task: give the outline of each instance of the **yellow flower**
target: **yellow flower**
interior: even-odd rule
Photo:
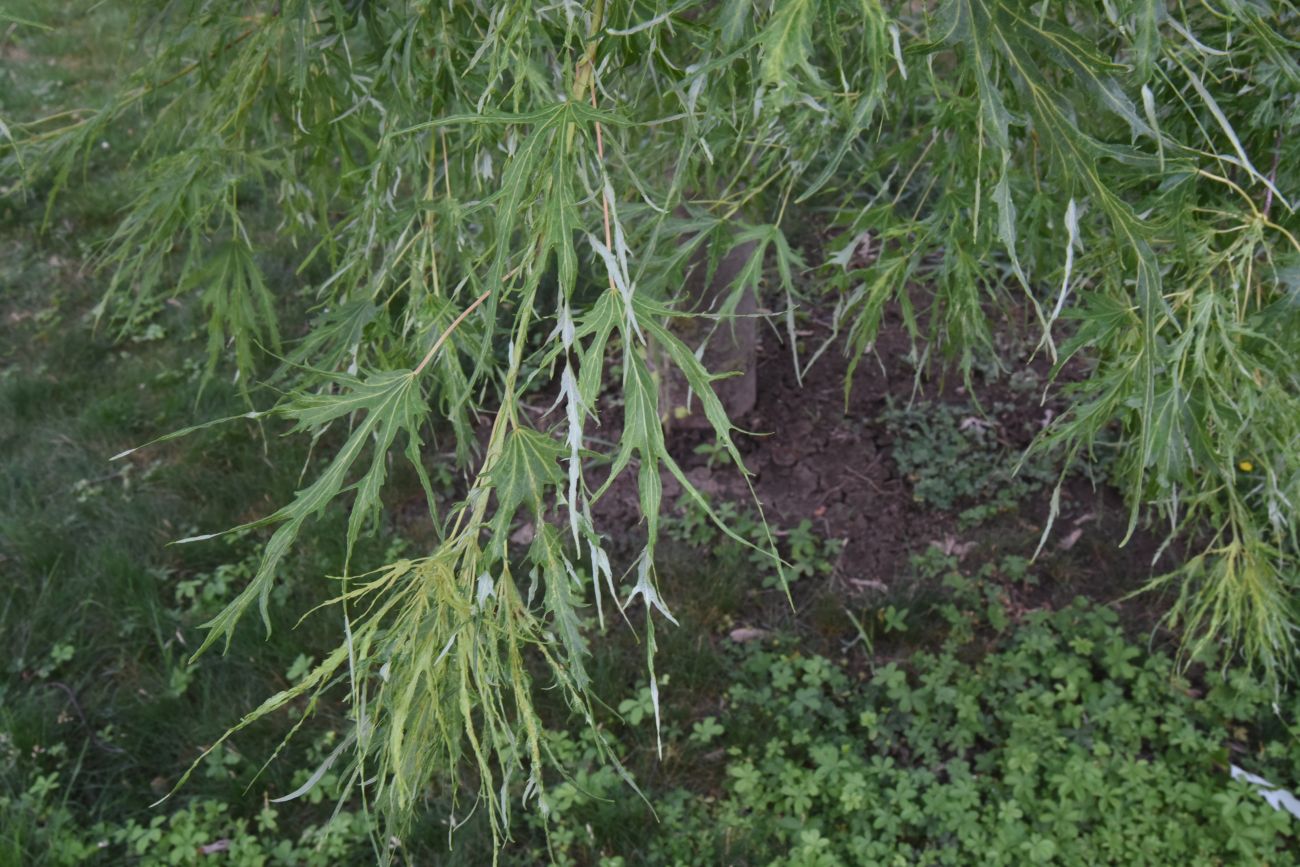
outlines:
[[[1248,460],[1243,460],[1239,462],[1238,466],[1241,471],[1249,473],[1253,471],[1254,467],[1252,462]]]

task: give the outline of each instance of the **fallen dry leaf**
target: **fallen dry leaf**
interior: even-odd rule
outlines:
[[[952,535],[946,535],[943,540],[931,540],[930,545],[939,550],[947,556],[955,556],[960,560],[975,547],[975,542],[962,542]]]
[[[1078,542],[1082,535],[1083,531],[1081,528],[1076,528],[1064,537],[1058,544],[1058,548],[1063,551],[1068,551]]]

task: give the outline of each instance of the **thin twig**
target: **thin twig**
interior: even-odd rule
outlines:
[[[588,90],[592,108],[598,108],[595,77],[595,60],[599,42],[598,34],[604,22],[605,0],[596,0],[588,29],[588,43],[583,57],[579,62],[576,69],[573,96],[575,100],[580,99],[583,90]],[[606,249],[613,253],[611,222],[611,211],[608,193],[609,185],[604,176],[605,162],[602,125],[597,120],[594,125],[596,134],[598,157],[601,167],[604,184],[601,196],[605,242]],[[613,273],[609,270],[608,274],[610,291],[617,291]],[[572,126],[569,133],[572,142]]]
[[[605,241],[606,247],[613,254],[613,249],[611,229],[610,206],[607,185],[602,191],[602,203]],[[602,127],[601,123],[597,120],[595,127],[598,154],[598,158],[603,168],[605,161]],[[594,76],[593,77],[590,95],[593,108],[598,108],[595,89]],[[615,289],[612,272],[609,276],[611,289]]]
[[[418,376],[429,363],[452,333],[473,311],[487,299],[491,292],[491,287],[485,291],[470,305],[445,329],[413,372],[412,376]]]
[[[1281,131],[1279,130],[1275,136],[1275,145],[1272,166],[1268,177],[1269,183],[1267,188],[1263,212],[1263,218],[1268,219],[1273,199],[1274,187],[1281,154]]]
[[[444,170],[444,185],[448,199],[452,200],[452,190],[450,186],[450,174],[448,150],[446,139],[445,128],[439,128],[439,135],[442,145],[442,158]]]

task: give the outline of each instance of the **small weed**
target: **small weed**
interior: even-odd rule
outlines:
[[[744,554],[749,563],[760,576],[763,588],[776,588],[782,584],[776,564],[766,551],[768,532],[777,542],[777,549],[786,564],[785,577],[790,582],[820,576],[829,576],[833,571],[844,543],[838,539],[825,539],[815,533],[812,522],[806,518],[788,530],[770,527],[766,529],[753,512],[740,509],[733,503],[723,502],[709,506],[714,514],[736,535],[752,543],[753,548],[746,548]],[[720,548],[720,554],[733,553],[741,547],[734,539],[721,531],[703,507],[693,499],[684,497],[679,502],[675,515],[664,524],[669,536],[696,548]]]
[[[705,456],[707,468],[712,469],[728,466],[731,462],[731,457],[725,444],[710,440],[695,447],[694,454]]]
[[[1032,463],[1017,468],[1018,456],[998,439],[996,423],[977,415],[973,407],[923,402],[900,408],[890,408],[881,419],[894,437],[892,453],[901,474],[911,482],[915,500],[939,510],[949,512],[962,506],[958,516],[960,527],[970,527],[983,523],[999,514],[1016,508],[1021,501],[1056,479],[1050,468]]]

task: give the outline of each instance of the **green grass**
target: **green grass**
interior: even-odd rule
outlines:
[[[0,687],[0,722],[18,759],[5,780],[19,793],[38,775],[60,767],[79,819],[149,817],[148,803],[168,790],[203,745],[210,743],[277,685],[299,653],[310,653],[333,628],[318,618],[297,629],[277,610],[276,630],[268,641],[253,624],[239,634],[225,657],[210,653],[190,668],[185,661],[201,639],[198,616],[177,595],[181,582],[205,577],[224,561],[245,559],[254,539],[168,547],[174,539],[229,526],[247,509],[270,509],[267,497],[291,491],[305,455],[246,424],[205,433],[179,445],[150,449],[114,463],[110,456],[188,423],[241,410],[241,400],[225,385],[212,383],[198,399],[199,372],[192,362],[202,349],[186,310],[164,313],[154,322],[183,339],[116,344],[87,320],[97,290],[93,280],[52,280],[39,263],[14,276],[4,300],[6,350],[0,392],[0,563],[10,588],[0,609],[0,642],[6,662]],[[309,605],[324,598],[329,588],[323,577],[340,561],[339,514],[323,522],[321,534],[285,566],[282,604]],[[268,727],[237,740],[243,758],[228,778],[207,780],[180,793],[179,804],[204,795],[256,807],[261,799],[241,791],[280,733]],[[288,791],[293,762],[271,766],[258,789]],[[70,254],[55,238],[21,240],[38,260]],[[38,305],[57,311],[41,320],[20,315]],[[13,863],[33,863],[39,852],[29,849]],[[67,752],[41,759],[60,743]]]
[[[208,654],[191,667],[186,660],[202,640],[201,622],[216,612],[177,597],[185,582],[210,583],[221,564],[246,560],[256,537],[170,547],[178,538],[227,528],[293,491],[308,456],[300,444],[288,444],[250,422],[233,424],[113,461],[111,456],[182,426],[248,409],[229,382],[201,383],[206,337],[192,304],[163,304],[126,335],[94,316],[105,283],[87,264],[137,175],[111,144],[87,163],[94,181],[63,201],[43,232],[44,202],[6,198],[0,206],[0,567],[8,588],[0,609],[0,864],[35,864],[58,857],[52,843],[86,833],[99,820],[117,829],[133,819],[147,827],[154,816],[185,815],[186,805],[216,799],[237,815],[256,816],[270,795],[290,792],[314,739],[326,736],[338,719],[330,709],[303,732],[301,743],[245,790],[284,732],[270,724],[244,733],[219,769],[206,768],[160,810],[148,806],[174,785],[199,752],[278,687],[300,654],[320,653],[336,625],[319,616],[294,629],[288,614],[327,599],[342,553],[340,513],[327,514],[314,538],[284,565],[272,637],[251,623],[236,636],[227,655]],[[0,117],[25,117],[101,99],[128,44],[122,7],[88,11],[90,3],[28,4],[12,12],[54,25],[53,31],[9,30],[0,71]],[[282,806],[280,820],[295,832],[328,819],[332,803]],[[379,556],[393,539],[387,533],[365,544],[358,559]],[[58,784],[36,810],[29,795],[48,786],[54,773]],[[347,844],[353,854],[371,852],[363,834]],[[59,828],[56,822],[74,822],[79,832]]]

